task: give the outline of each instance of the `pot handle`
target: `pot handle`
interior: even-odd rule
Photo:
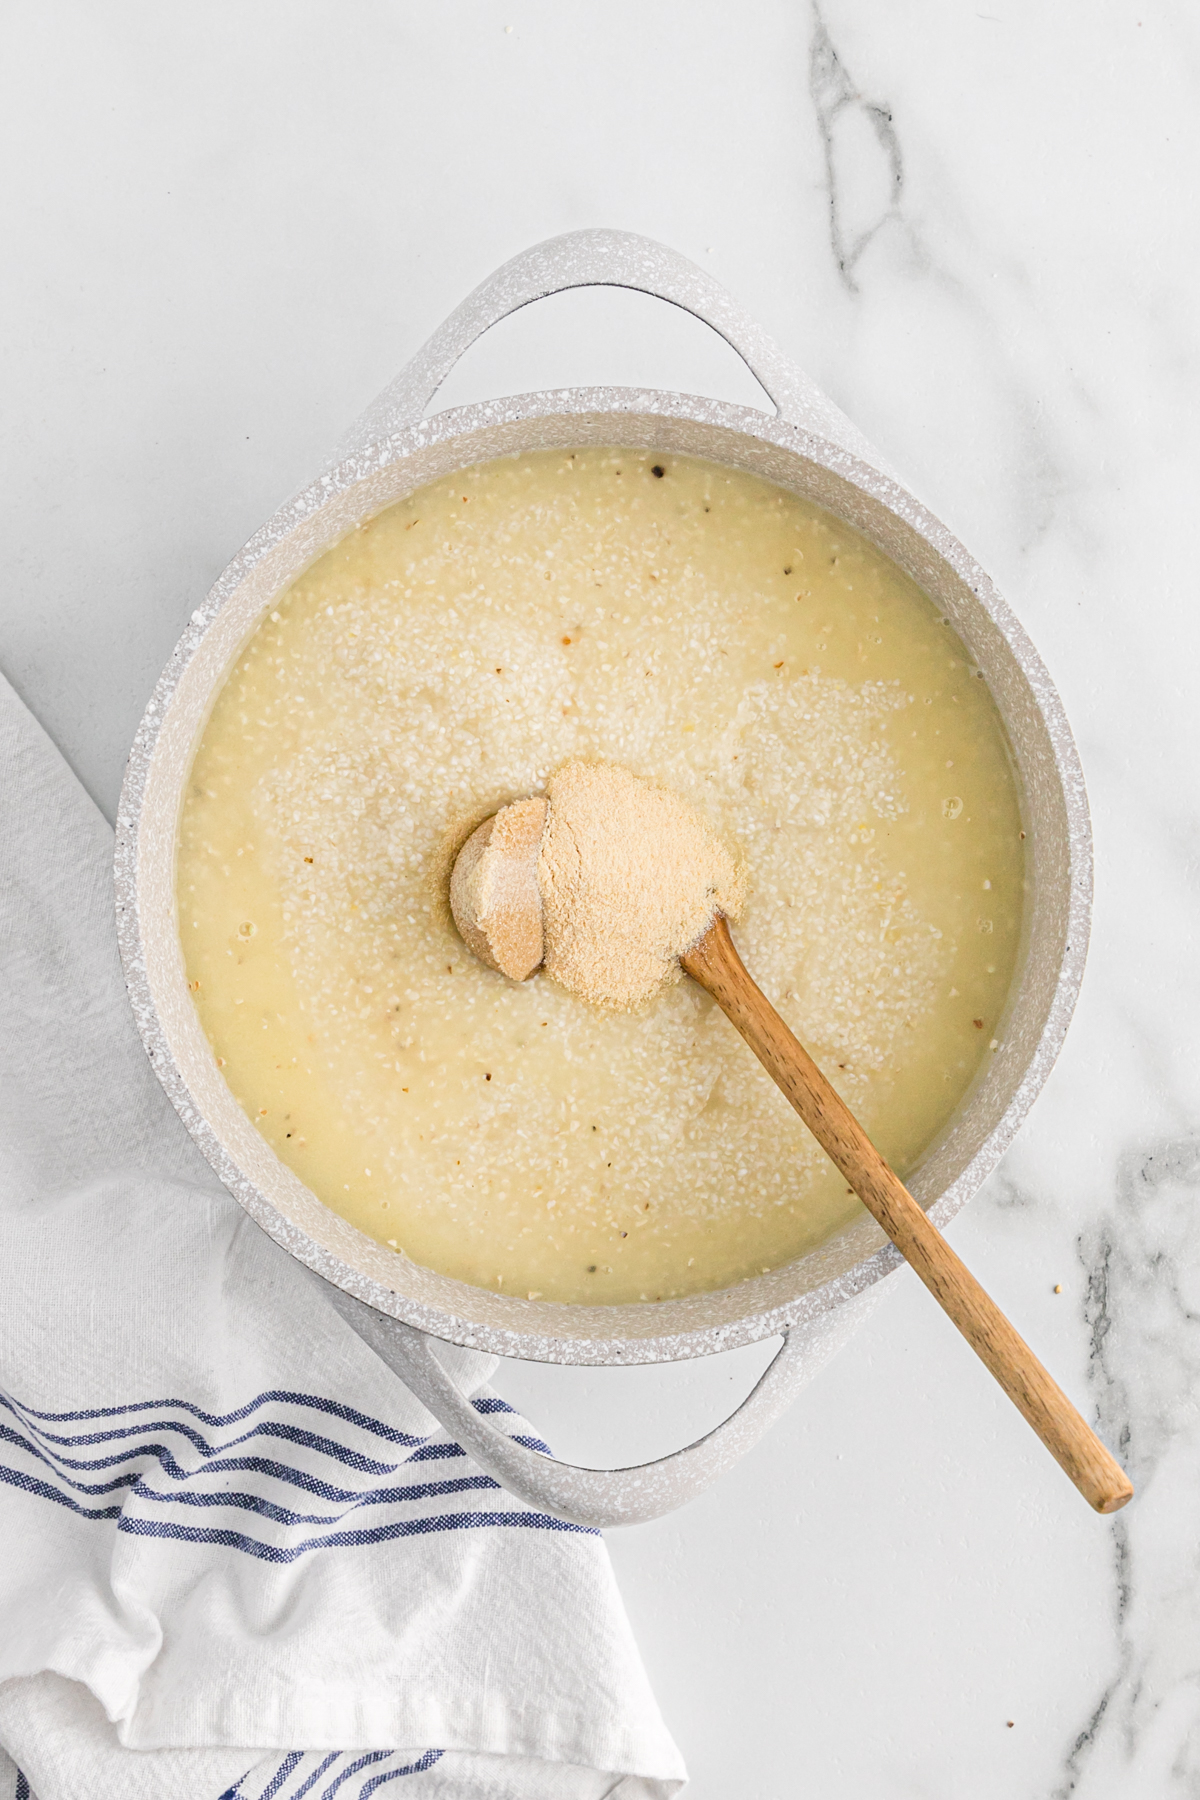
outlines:
[[[339,447],[332,464],[363,454],[391,436],[418,424],[443,381],[467,349],[491,326],[535,300],[580,286],[617,286],[647,293],[693,314],[722,336],[737,352],[772,400],[782,421],[833,443],[878,467],[879,458],[858,431],[719,283],[686,257],[656,241],[630,232],[591,228],[554,237],[521,252],[490,275],[451,313],[418,353],[357,421]]]
[[[434,1340],[418,1329],[379,1312],[335,1287],[327,1294],[335,1308],[481,1468],[528,1505],[574,1525],[595,1528],[641,1523],[666,1515],[706,1489],[750,1449],[849,1335],[877,1297],[870,1289],[828,1315],[784,1330],[782,1346],[746,1399],[718,1427],[690,1445],[656,1461],[614,1470],[588,1468],[562,1463],[506,1435],[465,1394],[435,1353]]]

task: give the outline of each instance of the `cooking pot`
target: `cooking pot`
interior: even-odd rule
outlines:
[[[587,230],[550,240],[519,255],[486,280],[447,320],[355,426],[324,471],[266,522],[228,567],[191,619],[151,698],[128,761],[116,834],[117,919],[126,979],[139,1029],[160,1080],[203,1153],[240,1203],[274,1240],[325,1280],[333,1303],[482,1467],[535,1507],[581,1524],[604,1525],[654,1518],[698,1492],[744,1452],[860,1323],[901,1258],[866,1215],[794,1262],[717,1291],[652,1304],[562,1305],[487,1292],[408,1261],[334,1214],[281,1162],[238,1105],[219,1070],[187,989],[173,892],[180,805],[195,748],[226,673],[278,594],[350,529],[423,486],[481,461],[551,447],[610,445],[679,452],[753,473],[817,503],[864,534],[919,584],[951,623],[986,681],[1005,724],[1021,787],[1029,882],[1021,952],[995,1052],[908,1181],[914,1196],[944,1228],[992,1171],[1045,1080],[1066,1033],[1084,965],[1091,895],[1090,828],[1081,768],[1060,700],[1034,647],[994,587],[950,532],[898,482],[854,427],[710,276],[670,249],[630,233]],[[557,1364],[641,1364],[695,1358],[777,1335],[783,1345],[750,1396],[720,1427],[685,1450],[635,1469],[591,1470],[563,1465],[509,1438],[473,1406],[454,1377],[464,1360],[444,1345]],[[776,414],[676,393],[603,386],[529,394],[423,415],[460,355],[492,324],[542,296],[585,285],[613,285],[650,293],[703,319],[739,352],[777,409]]]

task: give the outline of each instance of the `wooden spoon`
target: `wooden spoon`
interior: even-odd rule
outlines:
[[[726,918],[719,913],[699,941],[679,958],[683,969],[715,999],[860,1199],[895,1244],[1089,1503],[1100,1513],[1114,1513],[1133,1497],[1127,1476],[880,1155],[854,1116],[749,975],[732,943]],[[525,980],[541,962],[544,941],[536,861],[547,802],[538,799],[517,803],[484,822],[460,850],[450,883],[451,908],[463,939],[488,965],[515,979]]]
[[[733,943],[725,917],[718,915],[700,941],[680,958],[683,969],[714,998],[874,1218],[898,1248],[1090,1505],[1104,1515],[1120,1510],[1134,1495],[1128,1477],[872,1144],[852,1113],[749,975]]]

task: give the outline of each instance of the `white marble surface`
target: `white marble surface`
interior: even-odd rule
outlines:
[[[1195,532],[1200,398],[1195,187],[1200,119],[1200,25],[1180,0],[984,4],[666,0],[574,8],[544,0],[261,0],[191,8],[49,0],[5,13],[0,140],[6,179],[2,308],[5,403],[0,662],[111,815],[128,741],[159,666],[209,581],[455,301],[489,269],[528,242],[585,223],[642,229],[697,257],[779,336],[994,573],[1047,657],[1078,729],[1099,845],[1096,926],[1084,995],[1064,1057],[1014,1152],[953,1232],[958,1247],[1130,1464],[1139,1498],[1113,1523],[1092,1517],[909,1276],[891,1299],[762,1446],[714,1492],[671,1520],[612,1537],[613,1557],[654,1681],[692,1771],[694,1800],[1052,1800],[1172,1800],[1200,1793],[1200,998],[1194,908],[1200,837]],[[453,399],[562,380],[641,379],[753,399],[752,384],[702,329],[628,296],[566,298],[505,325],[454,377]],[[744,1390],[760,1351],[698,1368],[649,1372],[511,1371],[505,1385],[568,1455],[623,1461],[682,1441]]]

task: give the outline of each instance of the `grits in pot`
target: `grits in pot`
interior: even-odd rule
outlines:
[[[450,920],[446,884],[455,853],[479,821],[574,760],[609,760],[676,791],[702,814],[746,870],[746,898],[735,936],[747,966],[903,1177],[953,1114],[997,1039],[1021,933],[1024,861],[1019,799],[1000,717],[960,642],[915,583],[850,527],[790,492],[726,467],[645,450],[549,450],[474,466],[395,504],[326,552],[276,603],[230,669],[196,751],[179,824],[176,896],[187,975],[201,1022],[233,1094],[280,1157],[325,1204],[413,1261],[494,1291],[564,1302],[651,1301],[724,1286],[802,1255],[860,1212],[859,1203],[711,1000],[686,979],[632,1012],[592,1006],[541,974],[518,984],[476,962]]]

